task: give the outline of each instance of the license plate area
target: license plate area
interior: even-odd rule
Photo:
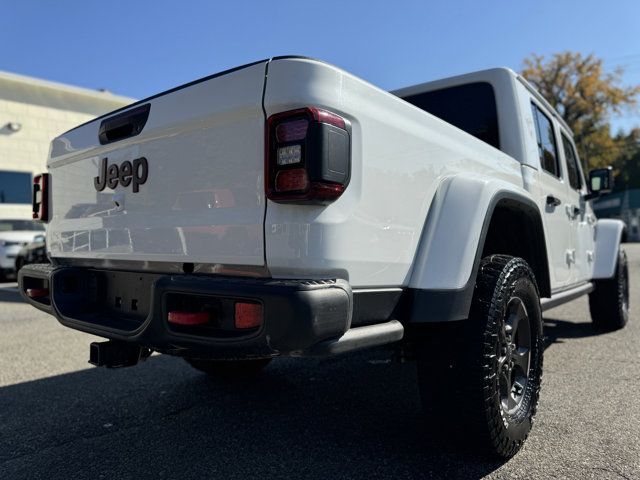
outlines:
[[[71,269],[61,271],[55,274],[53,292],[56,307],[62,315],[69,318],[128,332],[134,331],[141,326],[151,311],[153,284],[158,275],[129,272]]]

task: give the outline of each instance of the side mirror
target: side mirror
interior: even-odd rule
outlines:
[[[614,182],[613,175],[613,170],[611,166],[609,167],[591,170],[589,173],[589,195],[587,195],[587,200],[595,198],[603,194],[610,193],[613,189]]]

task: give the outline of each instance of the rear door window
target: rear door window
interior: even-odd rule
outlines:
[[[552,121],[538,106],[532,103],[531,106],[535,126],[540,162],[543,169],[549,173],[559,178],[561,174],[558,158],[556,140]]]
[[[564,154],[566,162],[568,180],[571,187],[576,190],[580,190],[582,186],[582,180],[577,157],[573,146],[570,140],[562,133],[562,141]]]

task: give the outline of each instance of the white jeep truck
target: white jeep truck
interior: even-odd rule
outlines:
[[[395,342],[411,347],[418,362],[419,384],[427,421],[469,444],[508,458],[520,448],[530,431],[539,396],[544,351],[542,311],[589,293],[593,325],[604,330],[622,328],[628,319],[628,279],[626,257],[620,246],[625,224],[616,220],[596,220],[588,200],[611,189],[611,169],[594,170],[586,184],[569,129],[545,100],[520,76],[509,69],[492,69],[386,92],[332,65],[302,57],[275,57],[204,78],[149,98],[79,126],[52,141],[47,173],[34,178],[34,218],[47,223],[48,253],[53,265],[29,265],[19,272],[20,291],[32,305],[55,316],[63,325],[109,339],[90,346],[90,363],[110,367],[134,365],[153,351],[179,356],[198,369],[214,375],[254,374],[276,356],[328,355]]]

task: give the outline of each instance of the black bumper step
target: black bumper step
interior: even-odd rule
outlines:
[[[34,306],[53,315],[65,326],[109,339],[147,347],[163,352],[181,355],[200,355],[223,358],[239,358],[245,356],[290,354],[304,351],[323,341],[341,337],[350,328],[353,308],[353,296],[348,283],[342,280],[282,280],[181,274],[175,275],[48,265],[29,265],[20,270],[19,277],[20,291],[25,299]],[[212,328],[175,326],[168,322],[168,311],[176,305],[195,305],[209,301],[224,317],[235,302],[245,301],[256,302],[263,306],[263,326],[249,331],[235,332]],[[46,286],[50,294],[45,298],[31,298],[27,293],[28,288],[42,288]]]

